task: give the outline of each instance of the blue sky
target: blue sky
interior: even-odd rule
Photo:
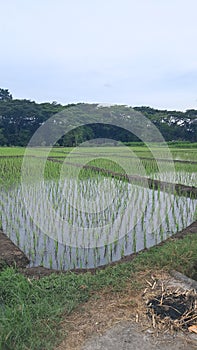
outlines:
[[[183,110],[197,107],[197,25],[196,21],[197,5],[197,0],[62,0],[0,0],[0,24],[1,38],[0,67],[0,87],[9,89],[15,98],[26,98],[40,102],[47,101],[57,101],[64,104],[75,102],[119,103],[134,106],[144,105],[158,108]]]

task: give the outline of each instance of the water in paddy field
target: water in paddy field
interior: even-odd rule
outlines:
[[[153,178],[157,180],[170,182],[171,183],[178,184],[182,184],[188,186],[192,186],[197,187],[197,172],[191,172],[181,171],[171,172],[167,171],[164,173],[154,173]]]
[[[15,244],[19,246],[31,260],[31,266],[42,265],[49,268],[66,270],[76,268],[87,268],[100,266],[118,260],[122,257],[152,246],[156,244],[191,224],[196,218],[197,200],[160,191],[153,190],[128,183],[117,179],[99,176],[91,179],[78,180],[72,179],[65,179],[59,182],[53,181],[47,181],[16,188],[0,194],[0,208],[2,215],[2,224],[3,230]]]

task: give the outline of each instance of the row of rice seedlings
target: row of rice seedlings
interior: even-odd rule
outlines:
[[[90,267],[104,264],[110,261],[118,260],[119,258],[155,244],[166,237],[191,223],[196,209],[196,201],[189,198],[178,196],[163,192],[151,190],[123,182],[117,179],[100,177],[88,171],[88,176],[84,179],[78,180],[71,178],[66,178],[62,181],[44,181],[38,184],[31,184],[26,187],[26,195],[30,200],[28,204],[29,208],[25,206],[22,189],[18,186],[15,190],[2,192],[0,199],[0,206],[2,214],[2,223],[5,231],[30,257],[33,264],[44,264],[49,267],[65,269],[77,267]],[[48,200],[40,200],[41,192],[43,198]],[[34,213],[32,218],[29,211]],[[45,233],[42,232],[43,224]],[[55,172],[54,165],[51,165]]]
[[[189,161],[187,160],[193,161],[197,161],[197,148],[193,148],[195,149],[170,149],[171,153],[172,153],[173,159],[178,160],[184,160]]]
[[[195,164],[175,163],[175,171],[173,172],[169,171],[169,169],[166,169],[165,172],[161,173],[154,173],[152,177],[155,179],[168,182],[175,183],[183,184],[184,185],[197,187],[197,164],[196,164]]]
[[[95,157],[99,156],[110,157],[114,157],[114,155],[118,155],[121,157],[131,157],[131,151],[138,157],[145,157],[149,158],[153,157],[152,150],[154,150],[154,158],[161,158],[165,159],[168,153],[165,147],[156,147],[152,144],[150,149],[145,146],[135,147],[137,146],[125,147],[81,147],[76,151],[75,149],[73,153],[71,148],[56,148],[51,150],[50,156],[64,156],[75,157],[79,154],[84,157],[89,156]],[[170,148],[170,151],[173,159],[178,160],[184,160],[197,161],[197,157],[196,148],[192,149]]]
[[[153,178],[162,181],[184,184],[184,185],[193,186],[197,187],[197,164],[174,163],[174,169],[172,169],[172,164],[171,162],[167,162],[163,163],[164,162],[154,159],[150,160],[142,159],[141,164],[144,168],[145,172],[145,176]],[[160,171],[160,169],[162,169],[165,171]],[[137,174],[141,175],[140,173]],[[134,161],[131,162],[134,163]]]
[[[144,159],[136,158],[129,160],[126,158],[122,158],[117,155],[110,159],[104,155],[103,158],[97,158],[87,163],[90,166],[97,167],[108,170],[112,172],[130,175],[137,175],[145,177],[150,177],[157,180],[175,183],[179,183],[190,186],[197,186],[197,164],[189,164],[181,163],[163,162],[159,160],[153,159]],[[75,162],[83,164],[87,160],[81,157],[73,162],[73,167],[76,163]],[[64,166],[68,166],[67,160]],[[70,169],[71,167],[69,163]]]
[[[157,180],[169,182],[176,184],[180,184],[193,187],[191,186],[197,187],[197,172],[195,172],[181,171],[179,172],[177,171],[172,173],[168,172],[160,174],[154,174],[153,178]]]
[[[0,158],[0,188],[8,188],[12,187],[20,182],[22,158]]]
[[[87,206],[87,200],[83,203],[83,196],[86,195],[88,190],[90,191],[88,201],[95,196],[93,189],[98,187],[98,180],[94,178],[94,183],[92,187],[84,181],[83,185],[77,190],[70,186],[70,192],[65,192],[65,194],[71,201],[68,206],[68,201],[61,202],[59,199],[62,195],[62,188],[58,193],[59,184],[54,181],[52,186],[48,186],[52,197],[52,202],[55,210],[59,210],[59,216],[73,224],[77,222],[77,226],[74,231],[71,224],[69,228],[70,241],[75,234],[75,245],[78,245],[78,241],[83,237],[82,242],[82,247],[86,242],[85,228],[97,225],[99,222],[103,224],[109,222],[115,223],[113,229],[113,237],[116,243],[110,245],[110,250],[107,254],[111,256],[112,247],[116,253],[117,252],[121,238],[125,231],[129,232],[130,221],[137,220],[137,216],[129,220],[122,221],[124,209],[123,208],[127,206],[128,196],[125,196],[125,201],[120,201],[119,195],[114,206],[111,207],[111,211],[104,211],[106,199],[104,195],[101,201],[102,205],[102,211],[99,205],[99,199],[92,205],[93,213],[99,210],[100,216],[96,216],[89,213],[84,216],[81,212],[81,206],[76,209],[76,198],[81,196],[77,203],[81,202],[83,207]],[[10,225],[10,220],[17,223],[18,227],[14,226],[11,233],[16,236],[16,242],[23,247],[31,240],[31,235],[33,224],[33,220],[27,211],[25,207],[21,206],[21,195],[15,194],[19,201],[16,205],[12,197],[11,201],[14,205],[9,208],[7,217],[4,220],[7,226]],[[141,220],[141,229],[134,226],[134,230],[129,237],[133,235],[132,242],[132,250],[129,246],[128,235],[124,250],[122,243],[121,256],[131,251],[135,251],[141,247],[142,243],[137,246],[137,242],[141,241],[140,232],[143,232],[143,246],[146,246],[148,241],[147,236],[147,228],[143,221],[148,221],[145,215]],[[43,243],[41,238],[39,241],[39,236],[43,236],[42,232],[38,232],[36,227],[37,232],[34,236],[33,244],[29,244],[29,251],[34,251],[34,256],[36,250],[40,252],[41,261],[47,260],[49,242],[45,239]],[[76,258],[74,252],[71,253],[69,265],[76,266],[75,260],[80,261],[80,266],[85,263],[83,257],[80,257],[78,252]],[[50,175],[55,177],[59,177],[59,168],[57,172],[57,164],[48,163]],[[51,244],[51,256],[60,256],[61,244]],[[64,236],[64,231],[61,225],[57,228],[57,224],[54,229],[54,235],[58,240],[62,235],[61,239],[63,242]],[[173,210],[173,214],[176,230],[180,229],[181,225],[175,214],[177,210]],[[107,230],[104,242],[105,249],[109,245],[107,239],[110,235],[112,230]],[[50,228],[56,218],[53,216],[46,226],[46,231],[50,232]],[[96,233],[96,249],[98,249],[99,241],[103,233]],[[20,242],[19,232],[22,233],[25,231],[25,239]],[[89,179],[94,174],[90,171],[87,171],[86,179]],[[183,218],[186,217],[182,209],[180,216],[183,225],[184,223]],[[48,206],[44,205],[43,209],[46,213],[46,219],[48,216]],[[169,218],[167,213],[166,218],[166,226],[169,231]],[[90,255],[88,259],[86,254],[85,264],[92,260]],[[163,239],[165,230],[162,226],[161,233],[161,238]],[[12,214],[18,206],[18,216]],[[20,214],[23,219],[21,226],[19,224],[19,218]],[[142,208],[142,199],[139,203],[138,210]],[[154,204],[151,209],[152,217],[154,213]],[[83,227],[79,234],[78,226]],[[152,198],[152,202],[155,202],[153,191]],[[39,194],[44,190],[42,185]],[[148,202],[145,201],[147,209],[149,206]],[[40,213],[40,209],[37,210],[37,217]],[[29,193],[31,197],[36,199],[35,196]],[[37,200],[34,200],[34,207],[37,203]],[[187,206],[187,211],[191,209],[189,205]],[[65,261],[65,256],[59,260]],[[12,165],[16,164],[16,160],[14,160]],[[91,244],[92,238],[88,237]],[[2,209],[6,206],[2,203]],[[160,220],[158,210],[158,221]],[[151,229],[154,229],[153,222]],[[124,182],[119,182],[119,186]],[[53,186],[56,187],[54,192]],[[136,198],[139,197],[137,192]],[[119,221],[116,220],[118,215]],[[118,193],[121,193],[120,188]],[[166,205],[166,211],[168,209]],[[155,235],[155,239],[158,237]]]

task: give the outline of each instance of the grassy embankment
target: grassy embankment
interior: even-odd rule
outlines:
[[[197,235],[192,234],[180,240],[172,239],[162,246],[152,248],[148,251],[140,254],[132,261],[97,271],[95,275],[88,273],[78,275],[73,273],[62,274],[45,277],[39,280],[29,280],[16,270],[12,268],[6,268],[0,272],[0,349],[14,349],[19,350],[32,349],[52,349],[55,344],[63,335],[61,331],[60,322],[63,318],[67,317],[79,304],[84,302],[90,298],[96,298],[99,291],[103,289],[110,289],[111,293],[123,292],[125,287],[129,283],[131,288],[138,293],[145,286],[138,279],[139,272],[145,269],[154,272],[161,269],[165,270],[176,269],[181,272],[189,274],[192,270],[193,265],[197,260]]]

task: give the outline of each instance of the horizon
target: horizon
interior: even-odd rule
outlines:
[[[178,112],[182,112],[184,113],[188,110],[193,109],[197,110],[197,108],[189,108],[184,110],[176,109],[171,109],[165,108],[155,107],[148,105],[136,105],[134,106],[122,103],[115,103],[95,102],[81,101],[77,102],[71,102],[64,104],[61,103],[61,102],[53,100],[53,99],[50,101],[43,101],[39,102],[34,99],[17,97],[13,96],[12,92],[6,87],[1,88],[4,89],[9,90],[10,94],[11,93],[13,101],[14,100],[28,100],[31,102],[35,102],[36,104],[51,103],[49,104],[56,103],[66,107],[67,106],[73,104],[75,105],[80,104],[96,104],[101,106],[102,107],[120,106],[124,106],[129,108],[144,107],[156,110],[163,111],[174,112],[174,111]]]

